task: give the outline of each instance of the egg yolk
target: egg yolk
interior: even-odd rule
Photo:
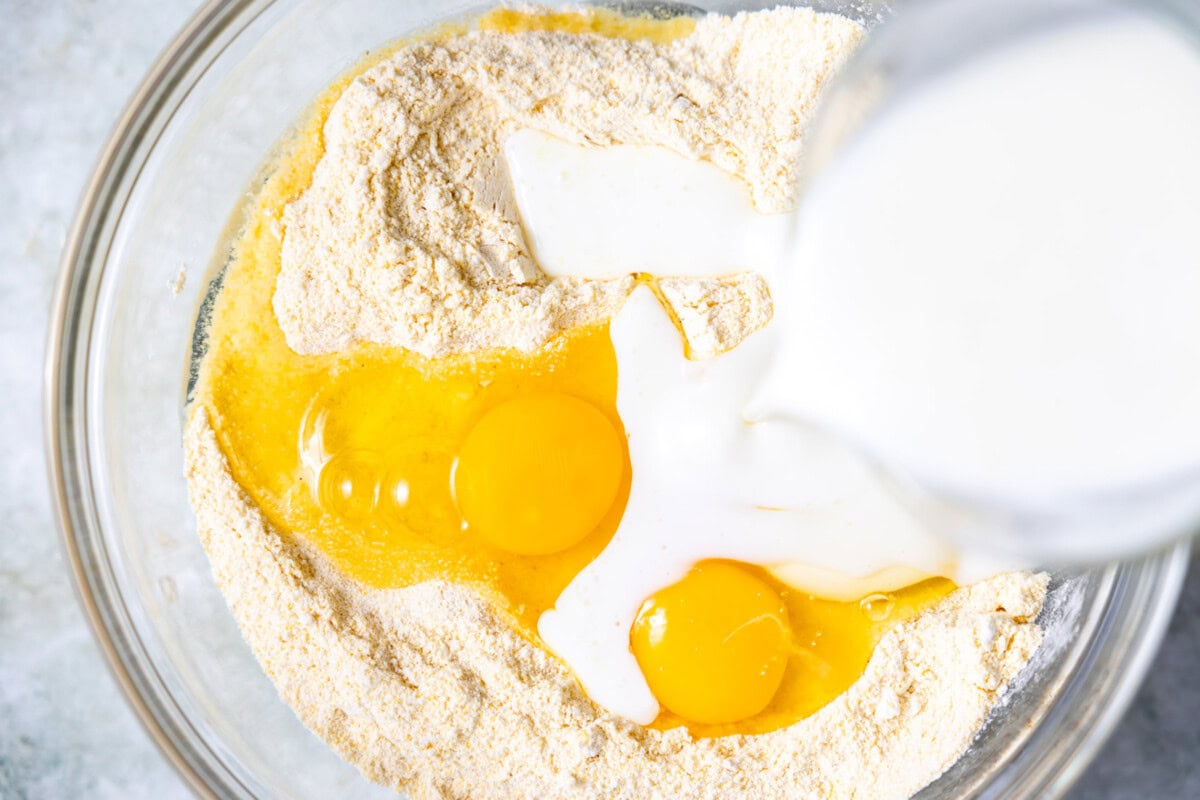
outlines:
[[[474,531],[495,546],[516,554],[544,555],[561,551],[581,541],[598,526],[616,499],[624,468],[625,453],[622,439],[605,414],[588,402],[567,394],[540,394],[517,397],[489,411],[471,430],[460,450],[454,478],[456,500],[468,531]]]
[[[942,578],[931,578],[891,592],[871,594],[857,601],[839,601],[818,597],[785,584],[761,566],[731,561],[703,560],[681,580],[646,599],[631,629],[630,648],[662,709],[650,727],[662,730],[685,726],[694,737],[765,733],[787,726],[815,712],[848,689],[861,676],[880,638],[892,627],[921,613],[955,589],[953,582]]]
[[[778,690],[788,662],[789,614],[779,595],[762,580],[733,565],[717,562],[696,567],[681,581],[656,593],[644,603],[633,626],[631,648],[655,697],[669,710],[693,722],[714,724],[733,722],[755,715],[765,709]]]

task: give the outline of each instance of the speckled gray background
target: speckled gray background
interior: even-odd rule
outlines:
[[[198,3],[193,0],[0,0],[0,798],[177,798],[188,793],[125,706],[77,609],[50,515],[40,435],[40,385],[43,342],[57,259],[78,195],[112,123],[148,65]],[[1071,797],[1075,798],[1200,798],[1200,570],[1193,570],[1161,655],[1126,719]]]

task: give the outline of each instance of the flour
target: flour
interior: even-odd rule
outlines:
[[[422,42],[407,48],[354,80],[333,108],[324,128],[325,151],[307,191],[286,209],[284,246],[273,306],[290,347],[303,354],[334,352],[364,340],[434,355],[502,347],[532,350],[566,329],[611,318],[633,286],[632,278],[602,281],[546,277],[533,262],[504,170],[502,140],[519,127],[535,128],[581,145],[661,145],[690,158],[704,158],[745,181],[759,210],[788,211],[793,205],[801,132],[825,81],[860,41],[862,30],[850,20],[805,9],[779,9],[766,13],[703,17],[691,35],[667,44],[543,31],[509,35],[479,31],[440,42]],[[664,294],[681,323],[695,358],[729,349],[770,319],[770,298],[757,278],[736,277]],[[756,265],[736,264],[730,274],[751,270]]]
[[[673,313],[686,343],[688,357],[700,359],[708,358],[732,349],[751,333],[766,325],[771,320],[772,310],[770,292],[764,279],[755,273],[733,279],[692,279],[664,278],[657,282],[661,297]]]
[[[962,590],[885,634],[860,680],[826,707],[791,727],[760,735],[694,739],[683,728],[661,731],[639,727],[594,705],[563,663],[519,634],[500,602],[460,585],[434,581],[400,589],[367,589],[345,577],[303,539],[273,527],[233,478],[203,402],[194,404],[186,428],[186,462],[190,495],[215,578],[263,668],[301,720],[369,778],[418,798],[577,798],[908,797],[958,759],[1042,639],[1036,620],[1046,591],[1046,576],[1013,572]],[[632,281],[551,280],[533,264],[503,173],[500,145],[507,132],[527,125],[576,142],[656,144],[711,161],[743,179],[764,212],[790,209],[800,136],[820,87],[862,36],[851,22],[799,9],[701,20],[690,37],[665,45],[543,32],[509,36],[481,33],[409,47],[355,79],[334,107],[324,128],[325,151],[307,191],[284,213],[285,238],[273,306],[290,346],[302,353],[332,352],[366,340],[434,355],[503,346],[533,349],[566,328],[611,317],[631,289]],[[694,358],[727,350],[771,318],[770,297],[762,278],[747,272],[724,280],[663,279],[657,288],[678,319]]]

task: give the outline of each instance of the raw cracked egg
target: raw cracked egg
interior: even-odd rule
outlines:
[[[685,719],[704,724],[732,723],[754,716],[765,709],[779,689],[788,663],[791,635],[788,610],[777,592],[770,585],[736,565],[719,562],[698,564],[681,581],[657,591],[641,605],[631,632],[631,649],[654,697],[668,710]]]

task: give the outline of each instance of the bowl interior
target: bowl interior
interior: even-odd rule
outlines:
[[[81,212],[65,261],[49,369],[48,428],[68,549],[76,563],[82,596],[118,673],[151,731],[199,791],[221,796],[386,797],[301,725],[258,667],[211,577],[187,500],[182,448],[183,407],[196,315],[225,256],[213,248],[230,234],[230,215],[253,184],[266,155],[320,90],[369,51],[405,34],[487,7],[473,0],[393,2],[366,0],[254,0],[208,8],[180,35],[122,121]],[[920,796],[1045,796],[1065,786],[1099,743],[1140,679],[1173,606],[1186,560],[1185,546],[1136,564],[1056,575],[1046,613],[1047,643],[1005,706],[996,712],[971,752]],[[809,4],[872,22],[882,11],[882,3],[829,1]],[[695,2],[690,5],[717,11],[770,7],[777,3]]]

